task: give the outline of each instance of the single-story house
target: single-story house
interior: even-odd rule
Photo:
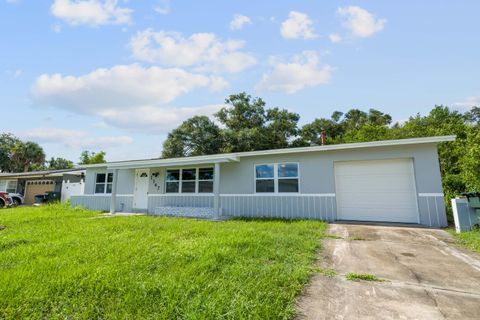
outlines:
[[[75,169],[52,170],[15,173],[0,173],[0,191],[21,194],[25,200],[25,204],[29,205],[33,204],[35,195],[53,191],[61,192],[62,200],[63,201],[67,200],[72,194],[83,194],[85,170],[82,168],[73,168]]]
[[[432,137],[317,146],[163,159],[150,159],[86,165],[86,176],[84,195],[71,197],[71,203],[96,210],[115,212],[144,212],[161,215],[221,217],[225,216],[271,218],[372,221],[409,223],[435,227],[447,226],[447,222],[437,148],[437,143],[455,140],[455,136],[438,136]]]

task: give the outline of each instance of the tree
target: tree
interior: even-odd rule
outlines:
[[[468,121],[472,123],[477,123],[475,124],[480,125],[480,107],[474,106],[473,106],[470,111],[465,114]]]
[[[86,151],[83,151],[81,154],[79,164],[91,164],[104,163],[106,162],[105,157],[106,153],[103,151],[98,152],[98,153]]]
[[[218,126],[206,116],[195,116],[185,121],[178,127],[168,134],[168,136],[163,145],[162,157],[167,158],[193,156],[220,153],[223,149],[223,143],[222,132]]]
[[[62,158],[56,158],[52,157],[48,162],[48,169],[50,170],[54,170],[69,169],[74,168],[74,164],[72,161]]]
[[[244,92],[239,94],[229,96],[224,102],[230,107],[224,107],[214,115],[219,122],[225,126],[223,132],[225,139],[225,143],[224,152],[236,152],[258,150],[264,149],[265,143],[264,131],[265,117],[265,102],[260,98],[253,98]]]
[[[321,145],[321,135],[322,131],[325,131],[326,140],[326,144],[333,143],[335,139],[343,133],[343,127],[340,122],[343,115],[343,113],[339,111],[335,111],[332,115],[330,119],[323,118],[315,119],[314,121],[303,126],[300,131],[300,138],[297,142],[297,145],[302,145],[306,146],[313,145]]]
[[[30,171],[32,167],[39,168],[43,168],[45,161],[45,154],[42,147],[35,142],[27,141],[28,142],[17,141],[13,146],[11,158],[13,171],[24,172]]]
[[[0,136],[0,172],[10,172],[13,170],[12,161],[12,153],[15,145],[21,141],[11,133],[2,133]]]
[[[238,94],[229,96],[224,102],[229,106],[222,109],[214,115],[220,123],[224,126],[223,133],[225,143],[224,148],[224,152],[237,152],[289,147],[291,143],[298,133],[298,122],[300,118],[298,114],[289,112],[288,110],[276,108],[266,109],[266,103],[260,98],[253,98],[244,92]]]

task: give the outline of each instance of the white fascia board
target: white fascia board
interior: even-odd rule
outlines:
[[[239,161],[239,158],[230,156],[225,158],[225,155],[222,155],[218,157],[210,157],[206,156],[198,157],[176,158],[172,159],[162,159],[154,160],[138,161],[134,161],[130,163],[111,163],[107,165],[107,169],[124,169],[141,168],[164,167],[194,165],[221,163]]]
[[[256,151],[221,154],[200,156],[181,158],[157,159],[151,159],[115,162],[87,165],[81,165],[85,168],[105,168],[112,169],[135,168],[161,167],[170,166],[176,166],[215,163],[238,161],[243,157],[270,155],[310,152],[328,151],[354,149],[364,148],[381,147],[409,145],[424,144],[435,144],[441,142],[455,141],[456,137],[454,134],[449,136],[439,136],[418,138],[391,140],[374,141],[370,142],[352,143],[328,145],[279,149]]]

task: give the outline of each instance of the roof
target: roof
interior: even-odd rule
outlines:
[[[378,141],[355,143],[338,144],[318,146],[278,149],[255,151],[196,156],[190,157],[161,159],[159,158],[109,162],[105,163],[86,165],[82,165],[83,168],[98,168],[117,169],[140,168],[191,165],[207,164],[238,161],[243,157],[284,154],[297,153],[326,151],[381,147],[424,144],[435,144],[441,142],[453,141],[457,138],[454,134],[449,136],[440,136],[417,138]]]
[[[0,173],[0,179],[5,178],[28,178],[47,177],[51,177],[62,176],[66,173],[75,175],[79,175],[85,171],[86,170],[82,167],[81,167],[70,169],[54,170],[36,171],[28,172],[6,173]]]

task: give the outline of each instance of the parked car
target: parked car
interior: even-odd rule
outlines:
[[[0,208],[4,208],[12,205],[12,201],[8,193],[6,192],[0,192]]]
[[[14,206],[18,206],[24,204],[24,198],[21,194],[17,193],[9,193],[9,195],[12,201],[12,203]]]

